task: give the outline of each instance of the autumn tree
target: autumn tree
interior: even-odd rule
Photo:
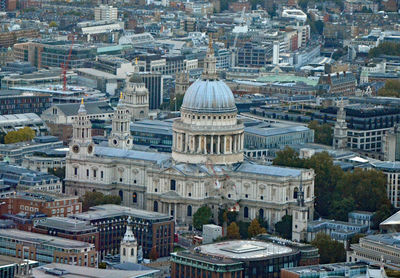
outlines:
[[[240,237],[239,226],[235,223],[237,222],[232,222],[227,228],[227,238],[230,239],[240,239]]]
[[[7,144],[15,143],[19,142],[30,141],[35,137],[35,131],[33,130],[29,127],[25,127],[16,131],[11,131],[6,134],[4,138],[4,143]]]
[[[387,97],[400,97],[400,80],[388,80],[385,82],[385,86],[378,91],[378,95],[380,96]]]
[[[201,206],[193,215],[193,224],[194,228],[198,230],[202,230],[203,225],[208,224],[211,222],[212,217],[212,213],[211,209],[207,206]]]
[[[261,226],[258,220],[257,219],[253,219],[251,222],[249,227],[248,228],[248,235],[250,238],[260,234],[266,233],[267,232],[265,228]]]
[[[331,146],[333,141],[333,130],[331,125],[327,124],[320,124],[316,121],[312,121],[308,124],[308,128],[314,130],[314,142],[320,144],[328,145]]]
[[[315,239],[311,242],[311,244],[319,249],[320,257],[320,263],[323,264],[342,262],[346,260],[346,255],[343,243],[336,241],[331,239],[330,236],[322,233],[318,233],[320,234],[317,234]]]
[[[273,161],[273,165],[280,166],[295,167],[299,168],[303,166],[303,162],[299,157],[298,153],[293,149],[289,147],[285,147],[283,150],[277,152],[276,155],[275,159]]]

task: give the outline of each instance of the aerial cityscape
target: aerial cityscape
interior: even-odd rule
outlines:
[[[400,277],[400,0],[47,0],[0,0],[0,278],[318,278],[323,277],[368,278]]]

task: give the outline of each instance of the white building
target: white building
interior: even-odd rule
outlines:
[[[137,247],[137,241],[133,233],[131,225],[131,217],[129,217],[125,234],[121,242],[120,251],[120,263],[137,263],[138,261],[137,254],[138,256]]]
[[[206,244],[213,243],[214,240],[218,238],[223,236],[222,233],[222,227],[217,225],[211,224],[206,224],[208,225],[203,225],[202,236],[203,237],[202,244]]]
[[[67,157],[66,176],[66,194],[82,195],[88,191],[96,191],[120,196],[124,205],[168,214],[173,216],[177,224],[191,224],[194,211],[205,205],[211,208],[215,220],[217,220],[219,208],[235,208],[239,213],[239,218],[246,221],[258,217],[266,219],[271,227],[285,215],[292,214],[293,207],[297,207],[297,196],[301,182],[304,190],[304,206],[308,209],[308,218],[313,219],[314,187],[314,171],[309,169],[297,169],[262,165],[244,160],[243,151],[244,125],[237,117],[237,110],[233,94],[227,85],[216,76],[216,61],[211,45],[204,62],[204,71],[202,77],[191,85],[185,94],[181,110],[181,118],[174,121],[172,154],[147,152],[131,150],[120,145],[107,147],[93,145],[90,131],[91,127],[83,103],[73,126],[73,137]]]

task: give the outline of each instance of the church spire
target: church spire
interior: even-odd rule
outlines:
[[[206,56],[204,60],[204,67],[202,77],[203,80],[214,80],[218,79],[217,73],[216,70],[216,59],[214,55],[214,51],[211,34],[209,40],[209,44]]]

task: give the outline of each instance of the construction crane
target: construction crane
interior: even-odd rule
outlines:
[[[63,84],[63,91],[66,91],[67,89],[67,71],[70,59],[71,59],[71,56],[74,43],[74,35],[73,35],[71,40],[71,44],[68,55],[67,59],[65,63],[61,63],[62,72]]]
[[[240,32],[239,33],[239,29],[238,32],[236,32],[232,49],[232,57],[231,66],[234,67],[236,62],[236,53],[237,51],[236,46],[238,37]],[[240,19],[240,24],[243,24],[244,20],[244,16],[246,7],[243,7]]]

